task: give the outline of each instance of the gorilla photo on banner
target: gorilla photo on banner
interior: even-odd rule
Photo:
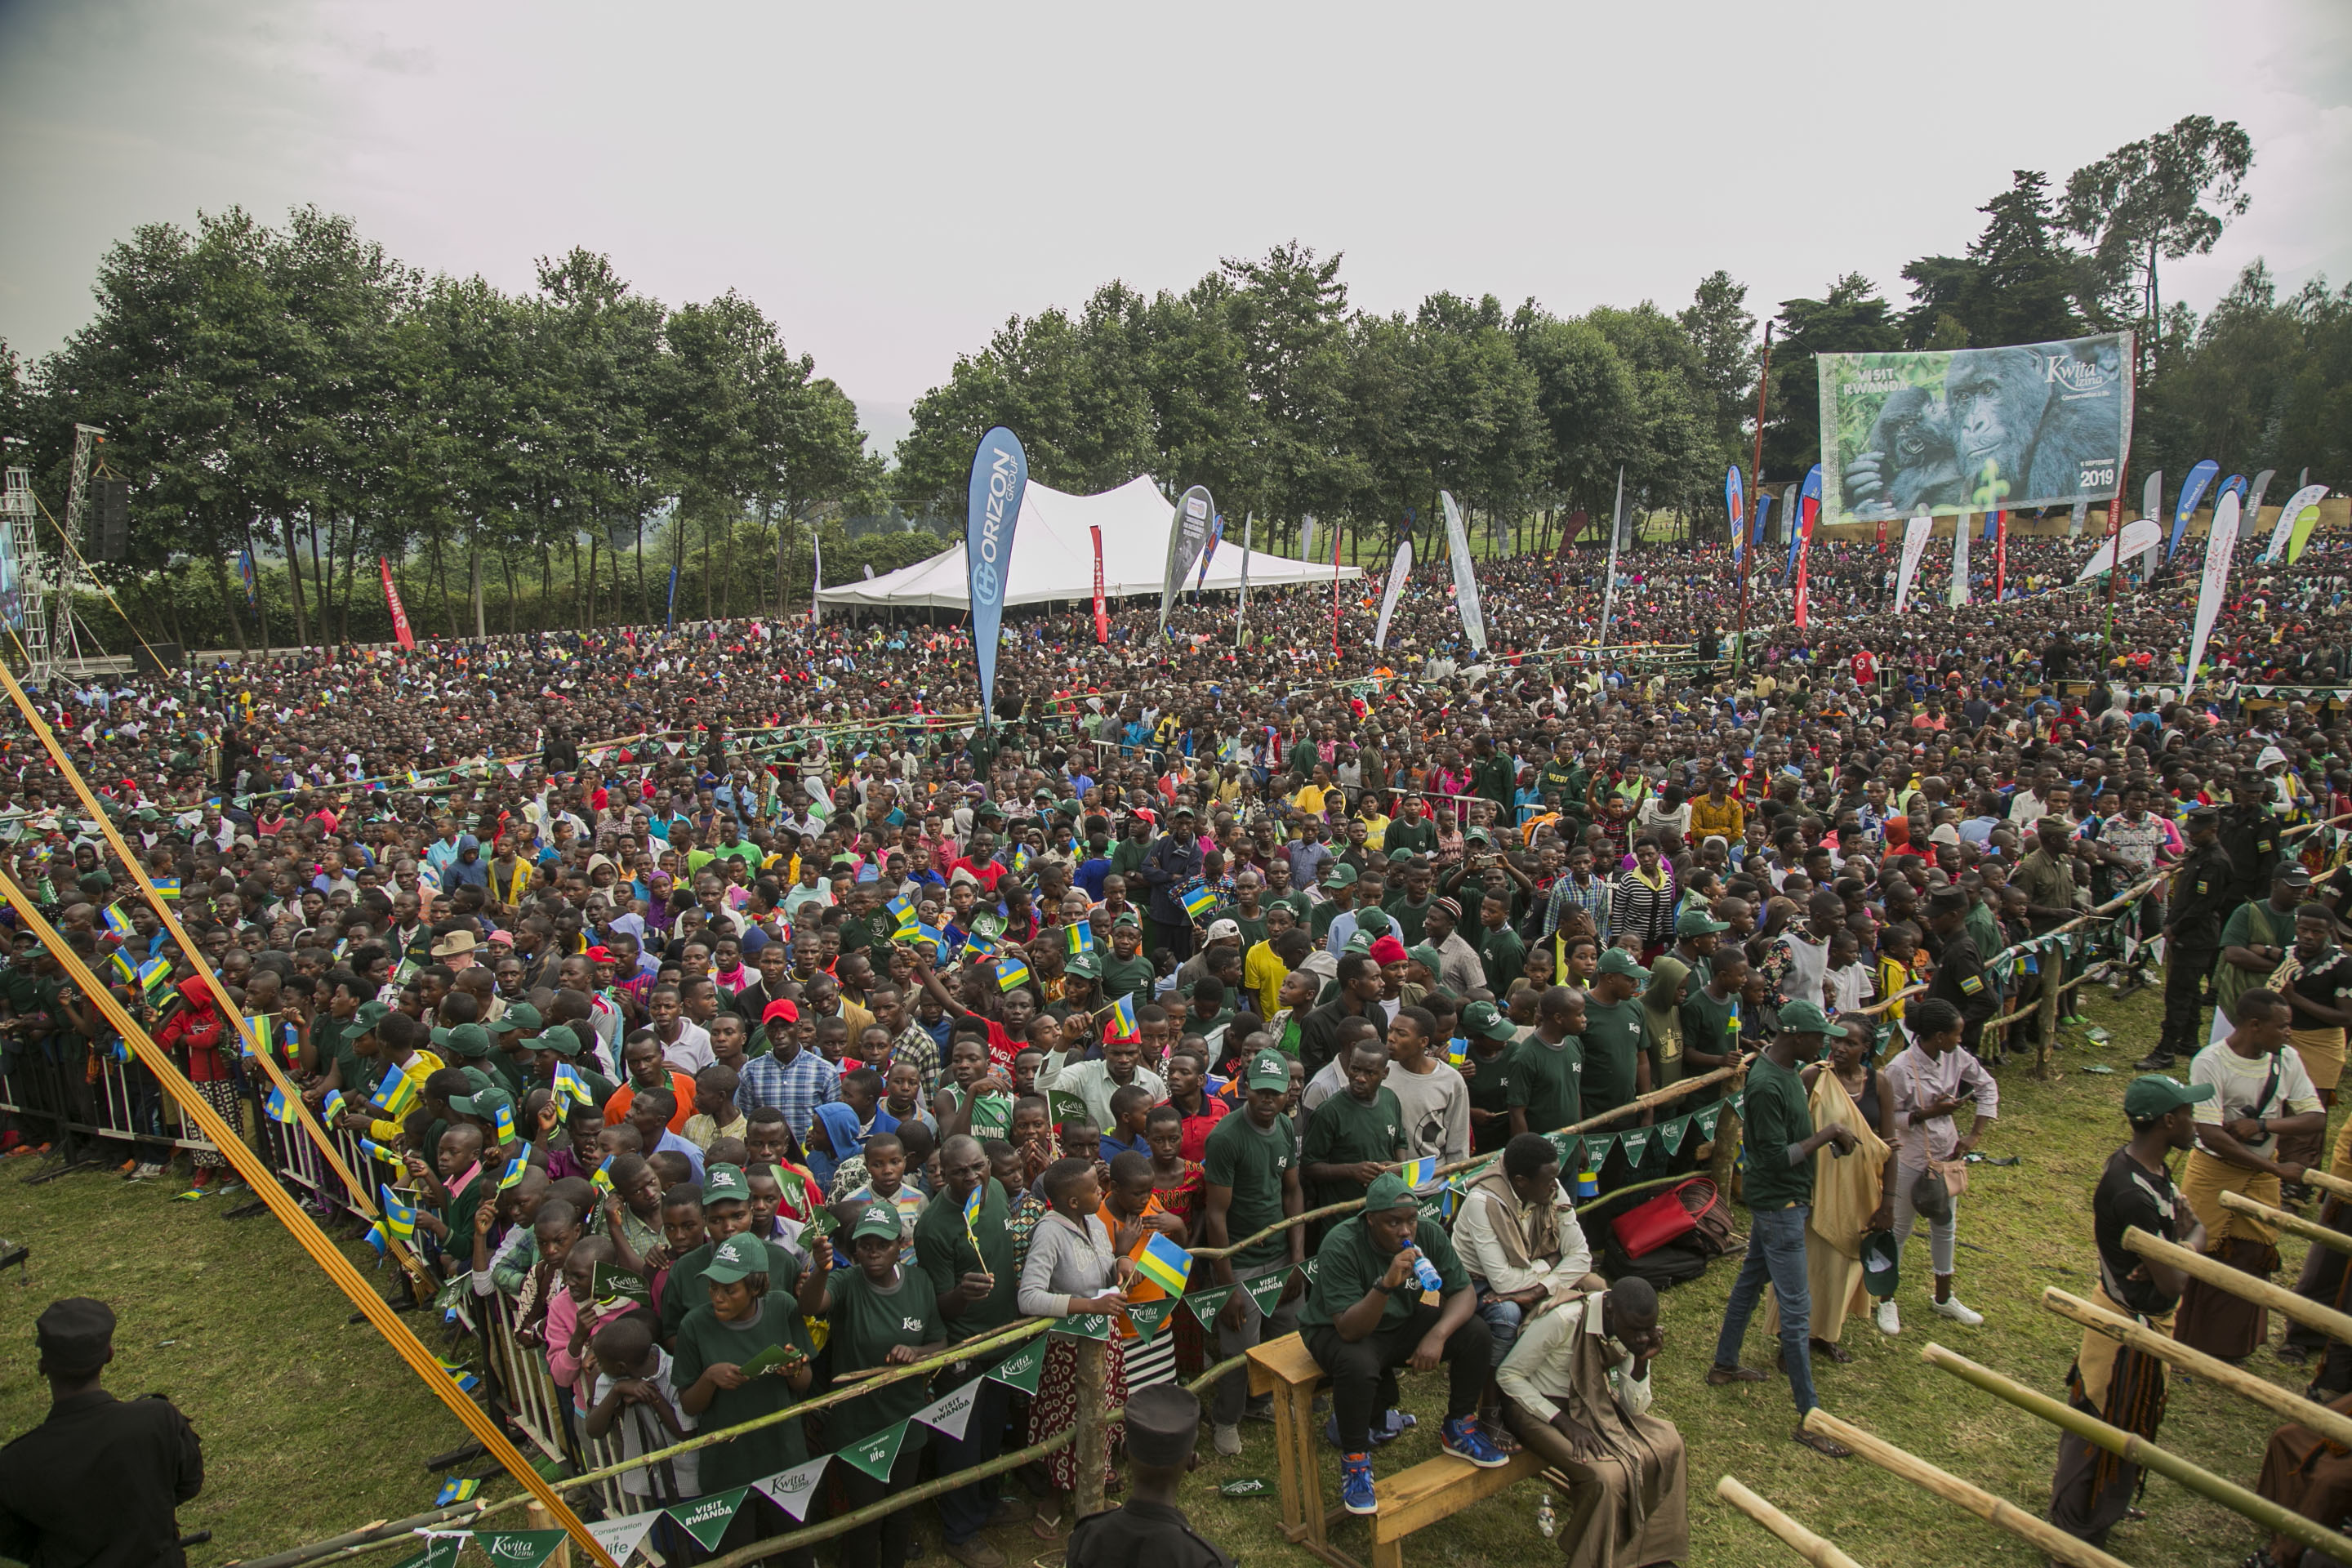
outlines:
[[[2108,500],[2116,495],[2130,436],[2133,399],[2131,333],[2124,332],[2046,343],[1971,350],[1818,355],[1824,484],[1822,521],[1876,521],[2005,509],[2013,511]]]

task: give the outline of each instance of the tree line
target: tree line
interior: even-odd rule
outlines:
[[[273,228],[239,211],[139,228],[103,258],[91,320],[54,353],[26,364],[0,344],[0,435],[58,511],[76,421],[107,427],[106,467],[134,485],[131,556],[97,568],[148,637],[203,647],[372,640],[389,632],[373,560],[391,560],[419,631],[461,635],[804,608],[813,542],[824,538],[830,582],[920,560],[959,532],[971,451],[989,424],[1016,429],[1041,483],[1087,493],[1151,472],[1171,492],[1206,483],[1233,526],[1255,513],[1261,541],[1294,551],[1315,516],[1374,560],[1410,531],[1434,546],[1441,488],[1467,508],[1482,554],[1549,548],[1603,526],[1622,473],[1629,507],[1675,518],[1684,538],[1721,537],[1724,468],[1750,466],[1763,340],[1744,284],[1716,269],[1675,310],[1646,301],[1562,317],[1533,301],[1435,292],[1409,313],[1351,309],[1339,257],[1293,243],[1222,265],[1182,293],[1106,283],[1080,306],[1013,318],[919,401],[891,469],[866,452],[852,401],[740,294],[671,308],[628,286],[604,258],[579,249],[538,263],[535,288],[519,294],[403,267],[344,218],[304,207]],[[1819,454],[1816,353],[2039,342],[2131,326],[2141,335],[2133,472],[2180,475],[2199,458],[2341,479],[2352,463],[2352,292],[2315,280],[2284,300],[2259,259],[2205,317],[2161,298],[2161,264],[2209,250],[2245,204],[2252,145],[2232,123],[2194,116],[2068,176],[2018,171],[1965,253],[1906,265],[1906,304],[1856,273],[1777,309],[1762,478],[1797,479]]]

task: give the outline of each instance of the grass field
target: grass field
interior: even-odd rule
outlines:
[[[31,1320],[52,1297],[85,1293],[110,1300],[122,1320],[110,1386],[121,1394],[166,1391],[190,1414],[206,1443],[207,1485],[180,1521],[215,1535],[192,1560],[220,1564],[430,1508],[438,1481],[421,1462],[464,1441],[464,1432],[268,1217],[224,1222],[222,1199],[172,1203],[176,1187],[87,1173],[25,1189],[20,1161],[0,1176],[0,1234],[32,1244],[30,1283],[1,1279],[0,1427],[8,1436],[37,1424],[47,1405],[31,1355]],[[2131,1062],[2153,1037],[2159,1001],[2147,993],[2114,1004],[2094,987],[2090,1012],[2114,1034],[2104,1048],[2069,1034],[2063,1078],[2041,1084],[2015,1067],[2003,1073],[2003,1113],[1986,1151],[2022,1157],[2016,1168],[1978,1167],[1961,1207],[1959,1292],[1989,1320],[1965,1330],[1926,1310],[1924,1237],[1907,1252],[1899,1338],[1851,1320],[1844,1337],[1854,1364],[1815,1368],[1827,1408],[2039,1515],[2057,1447],[2053,1429],[1919,1363],[1917,1350],[1932,1338],[2042,1391],[2059,1394],[2080,1333],[2038,1304],[2047,1284],[2087,1296],[2094,1280],[2088,1200],[2100,1166],[2125,1134],[2118,1107]],[[1793,1414],[1783,1380],[1712,1390],[1702,1380],[1734,1270],[1724,1264],[1666,1296],[1657,1413],[1678,1423],[1690,1449],[1694,1564],[1757,1565],[1796,1560],[1711,1495],[1717,1478],[1731,1472],[1867,1564],[2032,1564],[2040,1559],[2021,1542],[1858,1459],[1833,1463],[1790,1442]],[[1245,1453],[1231,1461],[1207,1457],[1187,1501],[1196,1527],[1248,1564],[1312,1562],[1277,1531],[1271,1427],[1245,1424]],[[2239,1562],[2259,1542],[2253,1526],[2158,1478],[2147,1485],[2148,1521],[2122,1527],[2109,1549],[2142,1568],[2203,1568]],[[2159,1441],[2180,1455],[2251,1487],[2273,1419],[2256,1406],[2211,1386],[2176,1384]],[[1544,1560],[1534,1484],[1527,1483],[1412,1541],[1412,1563],[1490,1568]],[[1423,1427],[1381,1456],[1383,1468],[1397,1468],[1433,1453],[1443,1374],[1408,1377],[1405,1401]],[[1265,1500],[1225,1501],[1213,1487],[1245,1476],[1268,1481]],[[2250,1367],[2291,1388],[2305,1378],[2263,1350]],[[1019,1531],[1000,1539],[1013,1563],[1038,1560],[1038,1545]],[[1772,1345],[1751,1327],[1747,1363],[1769,1367]],[[1335,1543],[1368,1555],[1361,1527],[1340,1526]],[[2290,1282],[2303,1249],[2290,1238],[2284,1279]],[[2115,1067],[2112,1078],[2072,1071],[2084,1061]]]

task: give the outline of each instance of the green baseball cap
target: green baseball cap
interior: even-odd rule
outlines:
[[[1410,863],[1413,858],[1413,851],[1409,848],[1399,847],[1387,851],[1387,859],[1391,864]]]
[[[1350,934],[1342,950],[1343,953],[1355,953],[1369,954],[1373,938],[1363,930],[1360,929]]]
[[[478,1024],[463,1024],[446,1029],[433,1029],[430,1037],[436,1046],[445,1046],[458,1056],[467,1058],[478,1058],[490,1056],[493,1047],[488,1033]]]
[[[749,1201],[751,1194],[747,1178],[740,1167],[728,1163],[716,1163],[707,1167],[702,1184],[703,1200],[706,1205],[714,1202],[732,1200]]]
[[[2203,1103],[2214,1098],[2215,1084],[2186,1085],[2166,1075],[2151,1073],[2137,1077],[2126,1089],[2123,1107],[2126,1116],[2133,1121],[2151,1121],[2184,1106]]]
[[[1478,1001],[1470,1004],[1460,1015],[1461,1025],[1465,1030],[1490,1039],[1507,1041],[1516,1037],[1517,1028],[1491,1002]]]
[[[514,1003],[499,1017],[487,1026],[490,1033],[503,1035],[519,1033],[534,1036],[543,1027],[543,1019],[536,1007],[528,1003]]]
[[[1353,866],[1343,862],[1335,862],[1321,879],[1321,886],[1328,889],[1355,885],[1360,876]]]
[[[889,1201],[877,1199],[871,1202],[851,1231],[849,1239],[853,1245],[861,1238],[874,1237],[897,1242],[902,1238],[904,1232],[896,1206]]]
[[[1274,1050],[1260,1051],[1250,1062],[1244,1081],[1247,1089],[1287,1089],[1289,1086],[1289,1059]]]
[[[1139,916],[1131,910],[1116,915],[1112,921],[1114,928],[1124,927],[1139,929],[1141,923]]]
[[[1643,967],[1635,958],[1622,948],[1612,946],[1602,954],[1598,963],[1598,973],[1622,976],[1632,979],[1640,984],[1646,984],[1650,978],[1648,971]]]
[[[704,1273],[706,1282],[732,1283],[754,1275],[764,1277],[769,1273],[769,1259],[765,1242],[747,1231],[727,1238],[715,1248]]]
[[[359,1005],[353,1015],[353,1023],[360,1034],[373,1032],[378,1025],[394,1010],[390,1005],[380,1001],[371,1000]]]
[[[1684,911],[1675,921],[1675,932],[1678,939],[1723,933],[1729,929],[1727,922],[1717,921],[1706,911],[1698,909],[1691,909]]]
[[[568,1058],[580,1055],[584,1048],[584,1043],[579,1031],[582,1026],[576,1024],[559,1024],[544,1028],[534,1043],[541,1048],[551,1050],[560,1056]]]
[[[1091,952],[1067,958],[1065,962],[1064,972],[1066,977],[1082,978],[1090,981],[1099,981],[1101,977],[1100,963]]]
[[[1779,1010],[1780,1032],[1804,1035],[1825,1035],[1831,1028],[1831,1021],[1819,1006],[1810,1002],[1801,1000],[1783,1004]]]
[[[1373,938],[1389,933],[1393,928],[1393,922],[1388,914],[1378,909],[1360,910],[1357,916],[1357,931]]]
[[[1382,1173],[1370,1184],[1365,1201],[1365,1212],[1371,1213],[1402,1207],[1418,1207],[1418,1203],[1412,1190],[1397,1173]]]

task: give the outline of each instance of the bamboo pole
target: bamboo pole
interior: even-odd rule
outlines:
[[[2131,1568],[2127,1563],[1991,1494],[1817,1406],[1806,1415],[1803,1427],[1837,1439],[1878,1467],[2032,1544],[2045,1555],[2076,1568]]]
[[[2276,1311],[2352,1344],[2352,1316],[2307,1300],[2273,1283],[2234,1268],[2219,1260],[2158,1237],[2135,1226],[2126,1228],[2122,1241],[2127,1250],[2179,1268],[2222,1290]]]
[[[1082,1340],[1076,1344],[1077,1407],[1076,1430],[1077,1484],[1074,1500],[1076,1519],[1101,1510],[1104,1500],[1104,1477],[1108,1465],[1108,1417],[1104,1414],[1107,1399],[1107,1344],[1102,1341]]]
[[[2315,1167],[2306,1167],[2304,1178],[2305,1184],[2340,1198],[2352,1200],[2352,1182]]]
[[[2184,1343],[2053,1286],[2043,1291],[2043,1305],[2054,1313],[2256,1402],[2286,1419],[2310,1427],[2335,1442],[2352,1448],[2352,1419]]]
[[[2224,1191],[2218,1194],[2221,1206],[2234,1212],[2245,1214],[2284,1232],[2296,1235],[2339,1252],[2352,1253],[2352,1237],[2284,1210],[2273,1207],[2233,1192]]]
[[[2273,1531],[2343,1558],[2352,1559],[2352,1539],[2322,1526],[2144,1439],[2021,1384],[1931,1342],[1921,1352],[1923,1360],[2126,1461],[2154,1471]]]
[[[1727,1474],[1719,1479],[1715,1495],[1744,1514],[1815,1568],[1861,1568],[1860,1564],[1829,1541],[1812,1531]]]
[[[0,870],[0,893],[110,1024],[188,1120],[214,1143],[295,1240],[360,1310],[387,1342],[495,1459],[577,1540],[598,1568],[619,1568],[478,1405],[441,1366],[394,1310],[300,1208],[286,1187],[120,1003],[37,908],[31,898],[5,870]],[[0,676],[12,690],[22,691],[2,666]]]

